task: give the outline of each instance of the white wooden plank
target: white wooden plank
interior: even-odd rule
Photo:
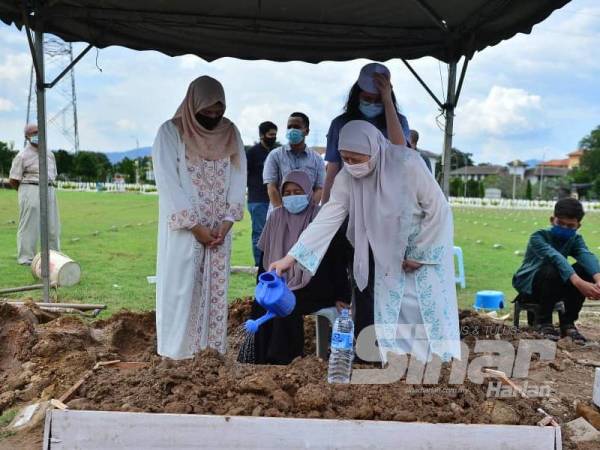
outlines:
[[[514,450],[551,450],[560,449],[560,428],[526,426],[477,425],[410,423],[375,421],[363,421],[196,415],[133,413],[123,412],[52,410],[50,449],[54,450],[79,448],[94,449],[123,449],[127,448],[162,449],[186,448],[261,449],[301,448],[322,449],[344,448],[353,449],[392,449],[405,448],[412,449],[481,450]]]
[[[595,376],[593,388],[593,402],[596,406],[600,407],[600,368],[595,368]]]

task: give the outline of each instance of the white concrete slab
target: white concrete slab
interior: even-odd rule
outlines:
[[[198,448],[207,449],[273,449],[292,448],[331,449],[338,448],[361,449],[393,449],[430,450],[434,449],[457,450],[523,450],[558,450],[562,449],[560,428],[527,426],[437,424],[392,422],[224,416],[136,413],[95,411],[51,410],[50,424],[44,435],[44,447],[52,450],[82,448],[89,450],[100,449],[129,449],[133,448],[156,449]]]

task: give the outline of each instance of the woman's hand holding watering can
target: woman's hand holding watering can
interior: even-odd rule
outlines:
[[[276,271],[277,275],[280,276],[284,273],[288,271],[296,262],[295,258],[287,254],[285,257],[279,260],[272,263],[269,267],[269,271]]]

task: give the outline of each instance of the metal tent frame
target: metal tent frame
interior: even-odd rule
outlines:
[[[48,185],[47,164],[46,89],[50,89],[92,49],[93,45],[89,44],[52,82],[46,84],[44,69],[43,50],[44,20],[43,14],[38,14],[42,8],[42,0],[34,0],[29,4],[24,0],[21,4],[21,22],[26,32],[36,76],[37,112],[39,142],[40,192],[41,270],[43,285],[43,301],[48,303],[50,288],[49,270],[48,225]],[[469,62],[473,55],[476,46],[467,44],[467,48],[472,49],[456,56],[455,51],[449,51],[450,57],[445,58],[448,62],[448,74],[446,100],[442,101],[433,92],[405,58],[400,58],[405,65],[442,111],[445,117],[444,142],[442,160],[442,187],[444,194],[448,197],[449,189],[450,161],[453,136],[455,109],[459,99]],[[412,0],[436,28],[448,37],[448,47],[452,48],[453,38],[447,24],[425,0]],[[559,8],[571,0],[555,0],[551,10]],[[457,65],[462,55],[464,60],[457,84]],[[486,45],[493,45],[504,38],[492,40]],[[547,14],[534,19],[538,21],[545,19]],[[30,24],[30,19],[34,19],[34,27]],[[522,24],[525,29],[533,25]],[[31,35],[34,28],[35,40]]]

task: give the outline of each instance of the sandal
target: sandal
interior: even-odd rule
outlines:
[[[585,336],[584,337],[574,325],[570,325],[561,329],[561,333],[562,337],[570,337],[574,343],[582,345],[586,344],[588,340]]]
[[[557,329],[551,324],[541,324],[540,327],[539,331],[543,336],[545,338],[553,341],[557,341],[560,339],[560,335]]]

